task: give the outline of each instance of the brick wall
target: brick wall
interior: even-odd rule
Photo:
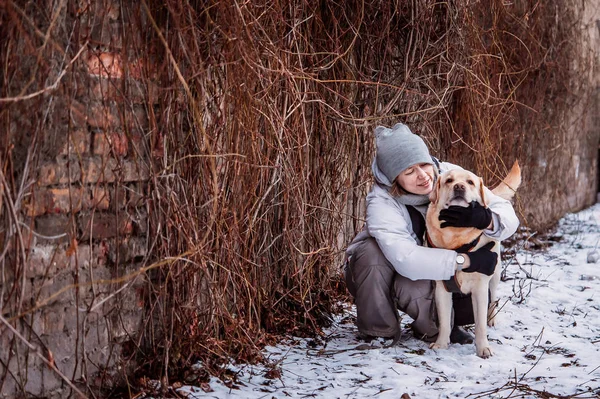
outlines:
[[[24,192],[19,211],[22,219],[24,270],[4,266],[2,296],[6,317],[29,344],[3,329],[0,338],[0,397],[13,397],[23,393],[47,397],[67,397],[70,389],[55,371],[51,370],[35,353],[54,360],[57,368],[85,391],[87,386],[109,388],[126,364],[127,357],[121,348],[134,346],[142,315],[142,284],[145,276],[120,279],[140,269],[148,248],[148,215],[147,204],[149,172],[147,108],[152,106],[147,87],[137,80],[135,71],[126,75],[124,57],[132,58],[127,49],[119,46],[122,42],[119,26],[123,23],[118,1],[91,1],[90,18],[79,18],[83,34],[78,43],[91,39],[95,46],[88,46],[74,67],[64,90],[40,101],[46,112],[43,129],[37,134],[40,153],[35,157],[16,156],[17,169],[32,183]],[[35,125],[26,120],[17,120],[11,131],[13,142],[30,145]],[[62,23],[69,27],[68,15]]]

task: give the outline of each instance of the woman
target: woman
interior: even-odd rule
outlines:
[[[429,202],[429,197],[439,173],[460,167],[432,158],[423,140],[403,124],[399,123],[390,128],[379,126],[375,129],[376,143],[376,155],[371,168],[376,182],[367,197],[366,225],[348,247],[345,274],[347,287],[356,302],[358,332],[364,337],[400,337],[397,308],[406,313],[413,319],[412,328],[416,336],[429,342],[434,341],[438,333],[434,294],[434,281],[451,279],[456,270],[493,274],[498,255],[484,247],[459,257],[456,251],[423,247],[422,239],[425,228],[424,216]],[[504,240],[515,232],[519,223],[511,203],[490,193],[488,209],[473,202],[469,208],[453,207],[441,212],[442,227],[476,227],[484,230],[484,234],[496,240]],[[472,342],[472,337],[458,326],[474,323],[470,296],[454,295],[454,326],[451,336],[451,342],[466,343]]]

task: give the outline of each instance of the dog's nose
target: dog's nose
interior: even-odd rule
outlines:
[[[454,190],[458,192],[462,192],[466,191],[466,187],[465,185],[461,183],[458,183],[454,185]]]

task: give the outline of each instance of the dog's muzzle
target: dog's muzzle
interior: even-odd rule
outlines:
[[[466,189],[466,188],[464,185],[460,184],[456,184],[453,188],[454,198],[458,198],[465,199]]]

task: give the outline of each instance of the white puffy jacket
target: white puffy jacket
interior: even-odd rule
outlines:
[[[374,175],[377,182],[371,190],[366,199],[367,206],[366,225],[362,232],[357,235],[346,250],[347,257],[352,256],[357,247],[359,242],[369,237],[375,238],[382,252],[398,273],[412,280],[445,280],[450,278],[455,274],[457,252],[450,250],[424,247],[420,245],[421,240],[414,234],[410,216],[405,205],[401,203],[389,193],[389,180],[381,181],[382,174],[373,163]],[[489,200],[488,206],[492,213],[494,230],[484,230],[484,234],[496,240],[503,240],[511,236],[517,229],[519,221],[510,202],[493,194],[488,189],[486,195]],[[442,162],[439,167],[442,173],[448,170],[461,168],[450,163]]]

